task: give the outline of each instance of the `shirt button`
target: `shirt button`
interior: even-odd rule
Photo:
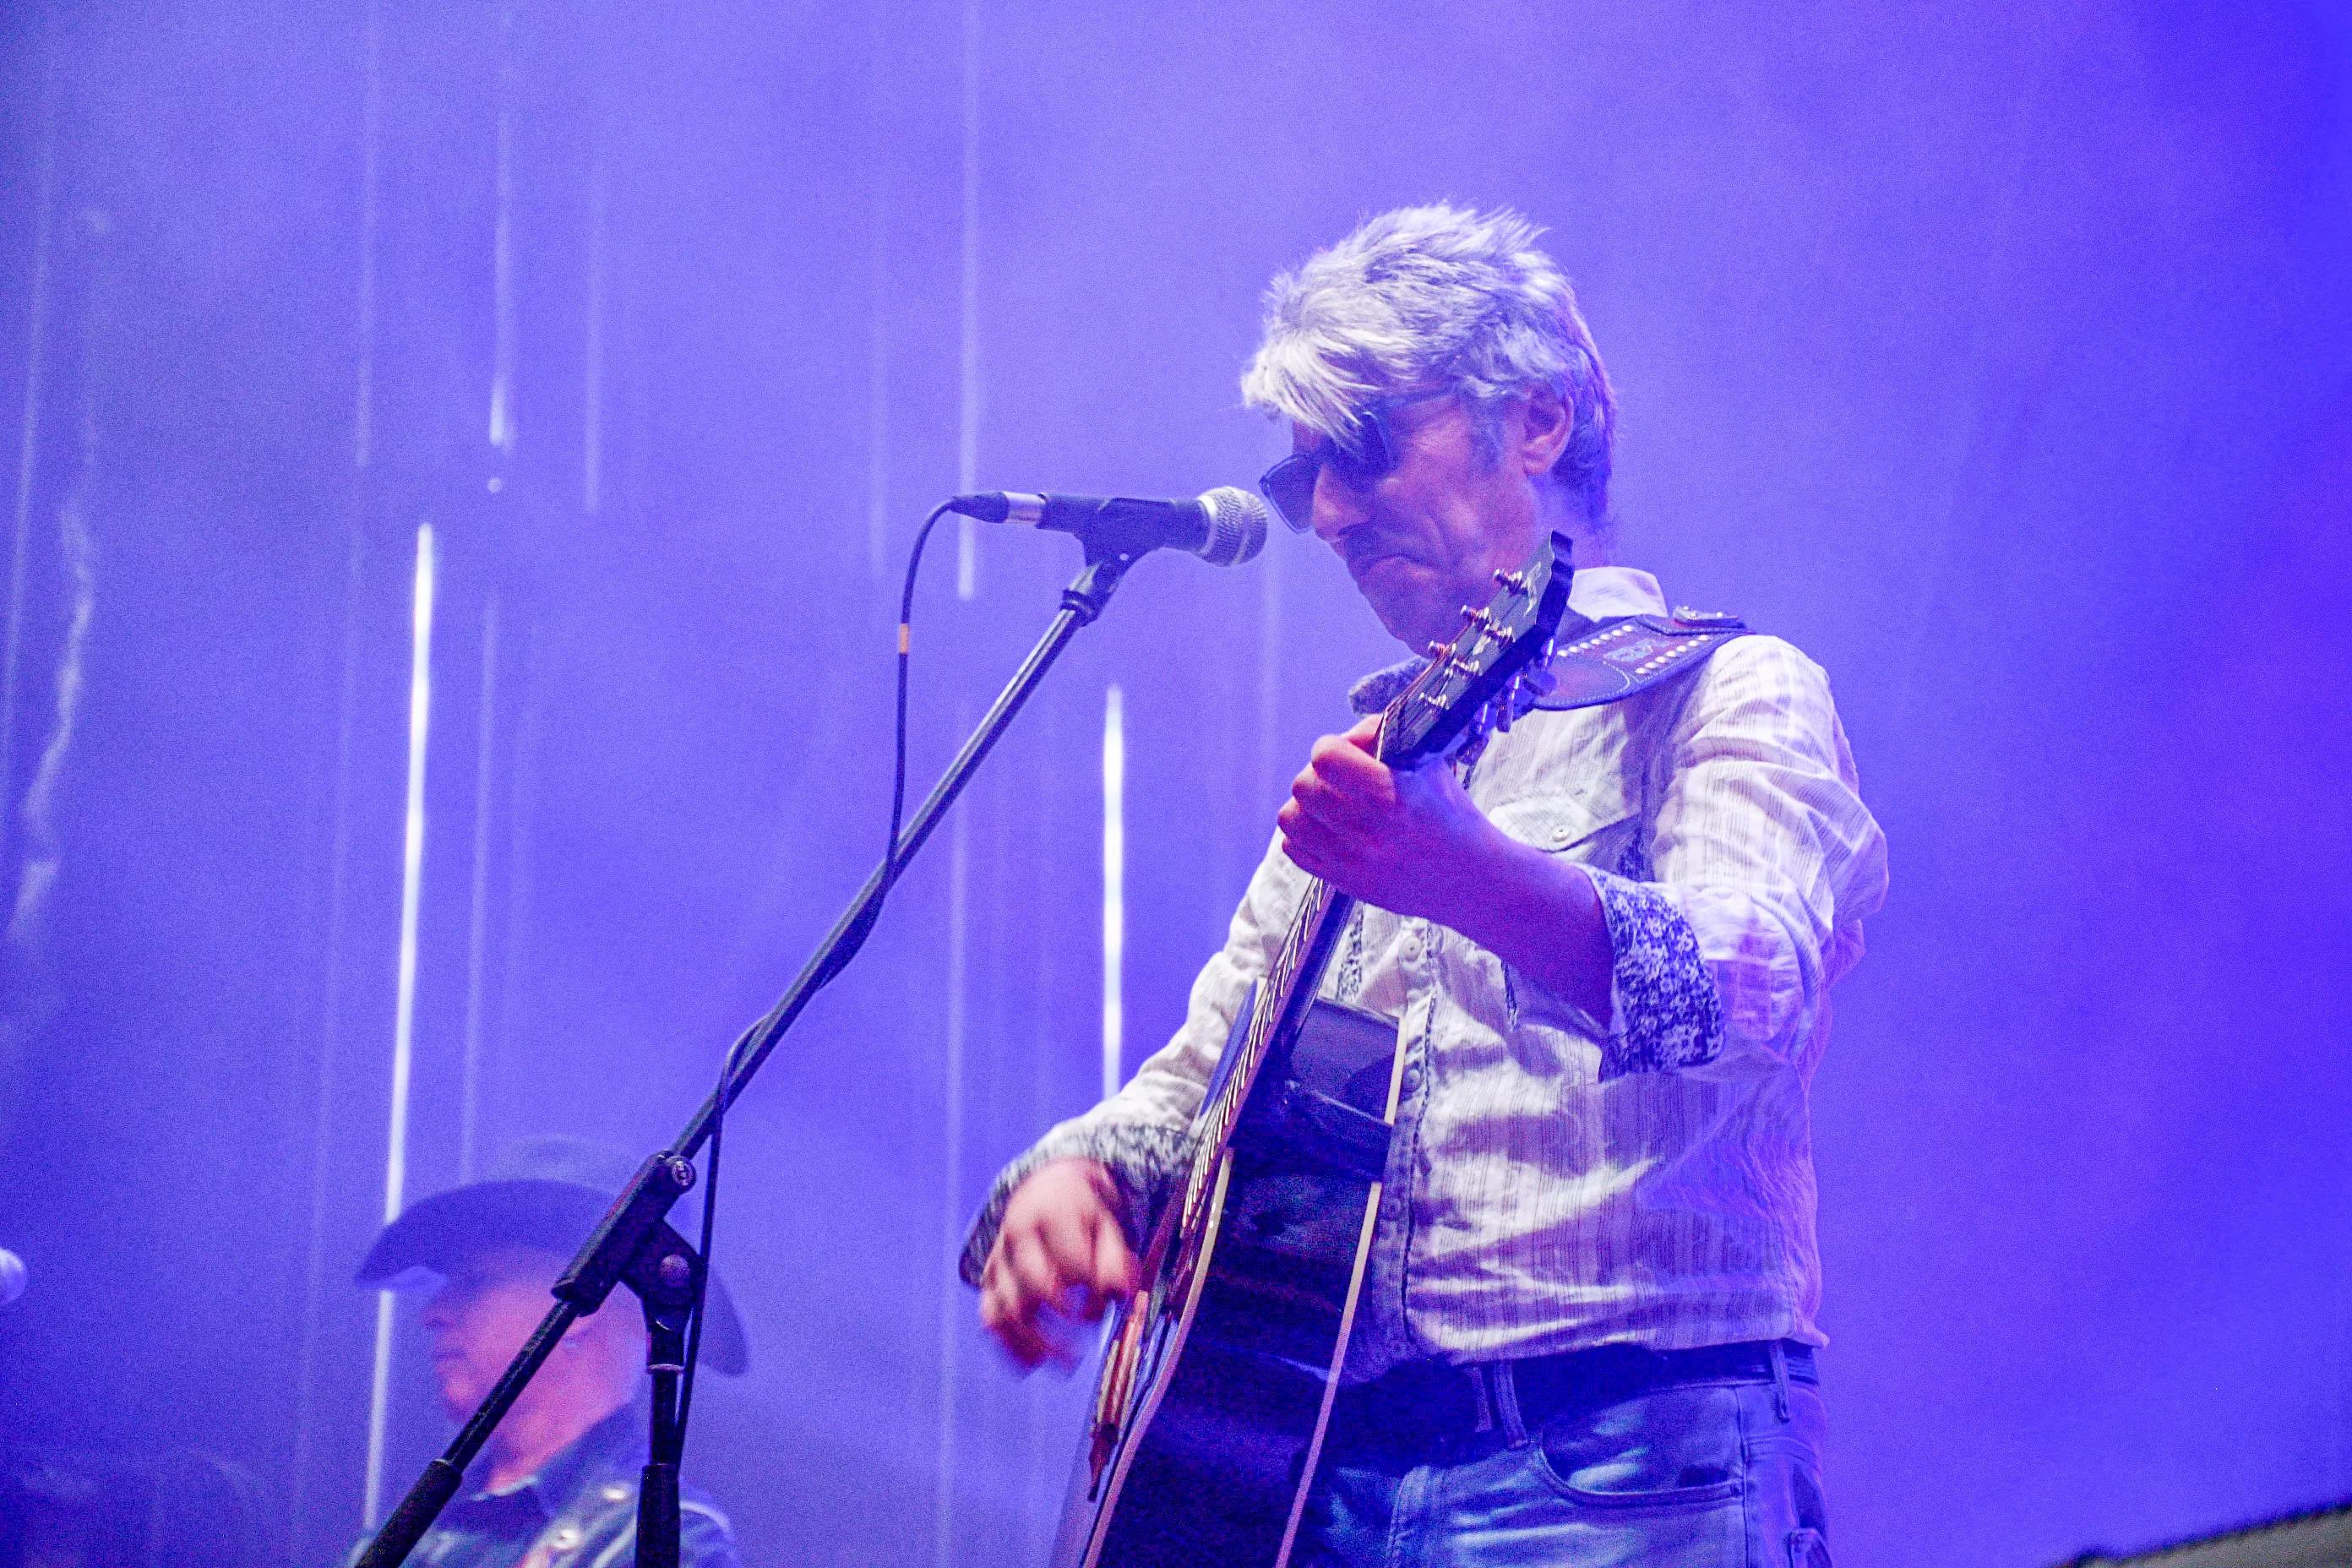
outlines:
[[[575,1550],[581,1543],[583,1533],[579,1527],[567,1525],[554,1533],[550,1539],[550,1545],[555,1552],[567,1552]]]
[[[620,1502],[629,1496],[629,1489],[625,1485],[617,1482],[608,1484],[601,1489],[601,1498],[609,1502]]]

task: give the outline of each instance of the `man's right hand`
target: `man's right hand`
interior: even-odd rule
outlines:
[[[1069,1328],[1076,1321],[1098,1321],[1109,1302],[1129,1296],[1138,1286],[1139,1266],[1125,1238],[1118,1215],[1118,1190],[1108,1170],[1096,1161],[1074,1158],[1049,1162],[1024,1179],[1011,1196],[982,1279],[981,1321],[1024,1371],[1050,1359],[1067,1365],[1077,1360]]]

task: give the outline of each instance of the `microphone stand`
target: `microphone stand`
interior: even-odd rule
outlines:
[[[684,1434],[676,1417],[687,1319],[704,1285],[706,1264],[665,1217],[698,1178],[692,1161],[708,1141],[713,1125],[750,1082],[815,994],[845,967],[871,931],[896,876],[919,849],[1076,633],[1100,616],[1127,570],[1152,546],[1121,550],[1107,541],[1087,537],[1086,566],[1061,596],[1061,609],[903,830],[889,862],[877,868],[780,1000],[737,1044],[725,1076],[670,1146],[646,1159],[552,1289],[556,1302],[442,1455],[430,1462],[358,1558],[354,1568],[394,1568],[404,1561],[460,1487],[465,1470],[574,1321],[599,1310],[615,1285],[625,1285],[640,1297],[647,1321],[652,1403],[649,1451],[640,1492],[635,1555],[636,1568],[679,1568],[678,1476]]]

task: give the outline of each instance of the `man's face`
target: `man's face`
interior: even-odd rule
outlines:
[[[567,1260],[554,1252],[518,1245],[478,1248],[453,1265],[445,1283],[425,1306],[420,1321],[429,1338],[434,1370],[443,1405],[452,1419],[461,1419],[476,1408],[553,1304],[550,1291]]]
[[[1399,459],[1392,471],[1360,485],[1351,483],[1337,464],[1325,464],[1318,476],[1312,508],[1313,531],[1344,557],[1356,584],[1389,632],[1417,651],[1460,631],[1464,609],[1486,605],[1495,594],[1494,573],[1523,567],[1534,553],[1538,516],[1532,487],[1520,458],[1527,443],[1527,408],[1517,401],[1504,407],[1500,460],[1480,454],[1469,408],[1461,398],[1441,398],[1400,406],[1388,420]],[[1295,449],[1316,450],[1326,437],[1294,426]]]

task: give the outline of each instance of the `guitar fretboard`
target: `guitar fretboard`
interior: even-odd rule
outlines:
[[[1230,1140],[1258,1070],[1284,1027],[1319,987],[1322,974],[1358,900],[1311,877],[1281,944],[1257,988],[1250,1025],[1235,1049],[1242,1053],[1213,1100],[1202,1107],[1195,1121],[1196,1144],[1183,1194],[1182,1225],[1189,1232],[1212,1188],[1220,1154]],[[1419,742],[1431,729],[1426,720],[1415,726],[1416,709],[1433,707],[1427,693],[1437,667],[1432,666],[1393,700],[1383,713],[1377,755],[1391,766],[1405,766],[1419,759]]]
[[[1337,937],[1352,912],[1356,900],[1318,879],[1311,879],[1282,943],[1257,990],[1249,1026],[1235,1048],[1242,1053],[1213,1101],[1203,1106],[1195,1121],[1196,1145],[1183,1195],[1182,1223],[1189,1231],[1210,1191],[1220,1153],[1229,1142],[1253,1081],[1285,1020],[1300,997],[1312,994]]]

